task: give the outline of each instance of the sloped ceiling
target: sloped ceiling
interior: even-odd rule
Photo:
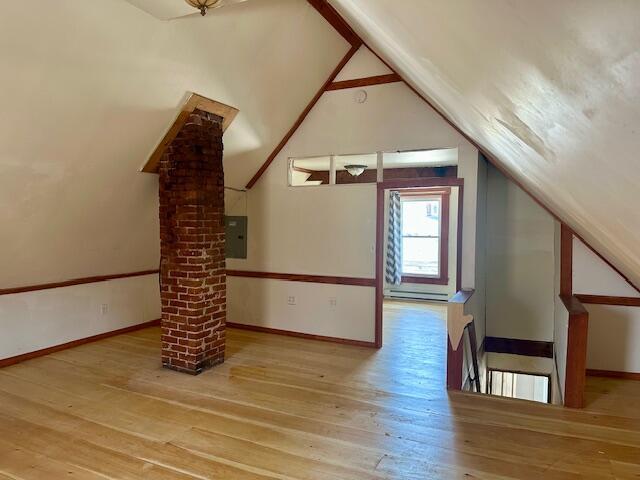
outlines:
[[[640,3],[636,0],[564,0],[554,1],[496,0],[329,0],[367,43],[466,133],[495,157],[522,183],[633,281],[640,286],[640,15]]]
[[[0,1],[0,289],[96,275],[113,274],[155,268],[159,262],[157,176],[138,172],[176,116],[189,90],[238,108],[241,112],[225,135],[227,185],[242,186],[254,174],[349,47],[307,2],[300,0],[256,0],[215,10],[205,17],[197,16],[168,22],[157,19],[123,0]]]

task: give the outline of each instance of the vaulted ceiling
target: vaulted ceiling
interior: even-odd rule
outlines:
[[[242,187],[252,177],[350,47],[305,0],[254,0],[218,9],[206,16],[163,22],[131,4],[156,4],[147,0],[55,0],[0,3],[0,174],[0,285],[4,287],[150,268],[158,263],[156,179],[137,172],[173,120],[189,90],[239,108],[240,114],[225,136],[227,185]],[[636,283],[640,285],[640,163],[638,159],[640,107],[640,3],[635,0],[567,0],[532,2],[524,0],[329,0],[363,39],[451,120],[502,164],[523,184]]]
[[[329,0],[367,43],[456,124],[502,164],[515,177],[638,285],[640,281],[640,83],[640,2],[633,0],[563,0],[559,1],[467,0]]]

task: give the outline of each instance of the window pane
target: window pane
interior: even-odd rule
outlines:
[[[384,176],[384,180],[423,177],[430,177],[457,176],[458,152],[457,148],[443,149],[416,151],[394,152],[384,153],[383,158]]]
[[[377,179],[377,154],[365,154],[363,155],[341,155],[335,156],[336,180],[336,184],[371,183],[376,183]]]
[[[491,378],[490,382],[491,388],[489,394],[534,401],[545,403],[549,401],[548,396],[550,379],[546,376],[532,374],[505,372],[494,370],[490,370]]]
[[[329,172],[330,166],[330,156],[322,157],[292,158],[289,163],[290,167],[289,176],[291,186],[310,186],[328,184],[330,176]]]
[[[437,276],[439,275],[439,238],[404,237],[402,245],[402,268],[403,274]]]
[[[402,232],[403,236],[439,236],[440,232],[440,199],[431,199],[429,200],[402,201]]]

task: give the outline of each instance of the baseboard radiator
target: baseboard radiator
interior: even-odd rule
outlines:
[[[445,293],[438,293],[416,292],[410,291],[389,289],[384,291],[385,298],[394,299],[414,299],[435,301],[448,302],[449,295]]]

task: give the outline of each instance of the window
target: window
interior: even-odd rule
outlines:
[[[296,159],[290,159],[289,178],[289,186],[313,186],[329,184],[330,180],[330,170],[331,160],[329,155],[322,157],[312,157]]]
[[[423,177],[436,177],[457,176],[458,150],[457,148],[440,149],[396,152],[385,152],[383,158],[383,176],[384,180]]]
[[[330,155],[314,157],[294,158],[289,158],[289,185],[294,187],[307,186],[357,184],[376,183],[378,179],[378,166],[379,160],[377,152],[372,154],[346,155]]]
[[[431,192],[409,191],[401,194],[402,240],[402,281],[408,283],[425,283],[448,284],[448,259],[449,191]]]
[[[550,377],[547,375],[535,374],[489,369],[487,379],[487,392],[492,395],[535,401],[545,403],[551,403]]]
[[[444,148],[439,149],[351,154],[333,154],[327,153],[319,156],[297,157],[290,157],[288,167],[288,183],[291,187],[359,184],[369,184],[379,182],[383,180],[431,177],[457,177],[458,148]]]
[[[378,154],[374,154],[356,155],[344,155],[334,156],[335,176],[335,184],[376,183],[378,174]]]

